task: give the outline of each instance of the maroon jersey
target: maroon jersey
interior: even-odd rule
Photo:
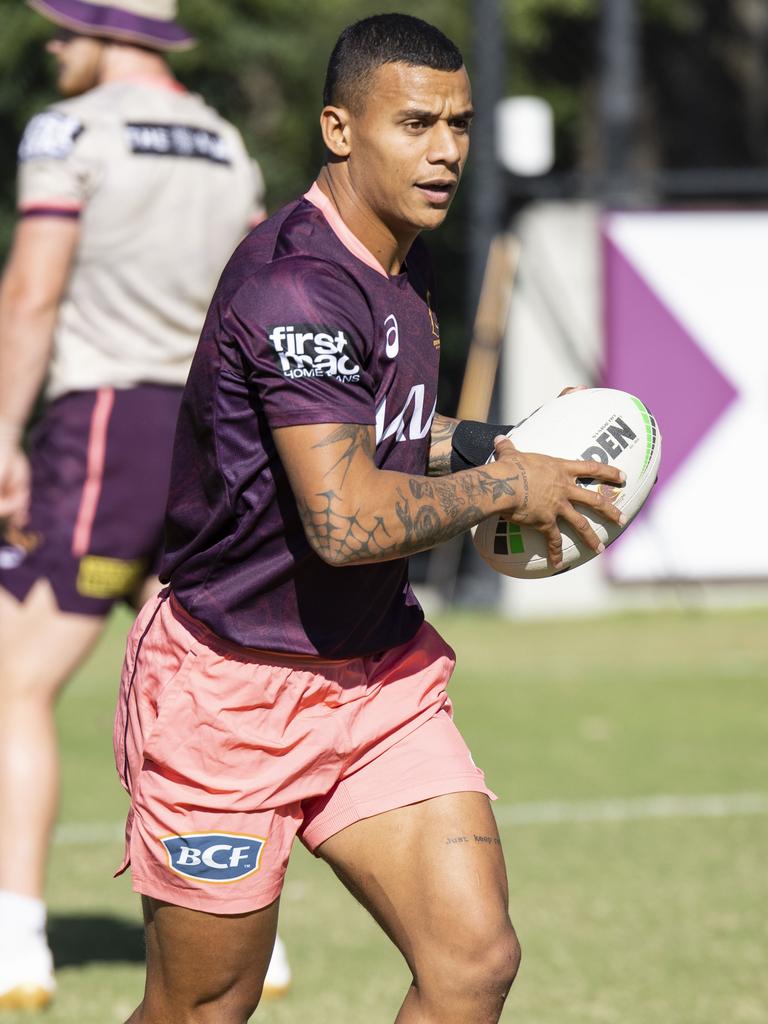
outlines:
[[[250,234],[233,255],[216,290],[185,390],[176,436],[166,527],[166,554],[161,571],[184,608],[223,638],[248,647],[333,658],[357,657],[405,643],[416,632],[424,616],[408,582],[407,558],[359,566],[329,567],[308,544],[288,478],[275,449],[272,429],[290,425],[336,423],[376,425],[376,466],[417,475],[426,473],[431,425],[435,411],[440,339],[431,303],[431,270],[423,243],[414,243],[401,274],[389,276],[345,225],[316,184],[306,196],[286,207]]]

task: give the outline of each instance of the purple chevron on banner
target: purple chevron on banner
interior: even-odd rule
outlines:
[[[663,440],[662,457],[658,484],[651,496],[652,502],[669,482],[738,395],[737,391],[616,244],[605,234],[604,248],[606,352],[606,385],[633,393],[643,401],[657,419]]]

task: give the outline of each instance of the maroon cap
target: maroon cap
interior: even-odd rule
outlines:
[[[79,34],[109,38],[162,51],[190,49],[197,41],[175,20],[176,0],[117,0],[109,4],[87,0],[26,0],[28,5],[55,23]],[[156,11],[163,16],[157,17],[147,15],[148,10]]]

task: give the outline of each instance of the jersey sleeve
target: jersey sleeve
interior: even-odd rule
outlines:
[[[86,132],[86,126],[76,115],[53,107],[33,117],[27,125],[19,147],[18,196],[18,208],[22,216],[46,215],[51,216],[78,217],[89,196],[92,175],[83,154],[82,141]]]
[[[298,255],[278,261],[242,285],[230,306],[223,324],[240,350],[247,380],[255,391],[271,427],[325,423],[375,424],[375,387],[368,370],[373,346],[373,319],[363,294],[343,271],[326,262]]]

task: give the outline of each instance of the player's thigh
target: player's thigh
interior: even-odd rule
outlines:
[[[478,949],[498,950],[501,956],[517,956],[516,940],[508,914],[508,884],[500,840],[488,798],[480,792],[462,792],[434,798],[361,820],[328,839],[316,852],[330,864],[347,887],[371,913],[403,953],[415,975],[431,969],[444,970],[451,958],[475,957]]]
[[[52,696],[90,651],[104,627],[105,617],[60,611],[49,581],[41,578],[35,583],[22,602],[0,586],[0,696],[36,693],[45,696]]]
[[[254,912],[232,915],[220,915],[188,909],[147,897],[142,897],[146,933],[147,977],[144,1010],[147,1020],[180,1020],[209,1021],[218,1024],[246,1019],[258,1003],[276,934],[279,900]]]

